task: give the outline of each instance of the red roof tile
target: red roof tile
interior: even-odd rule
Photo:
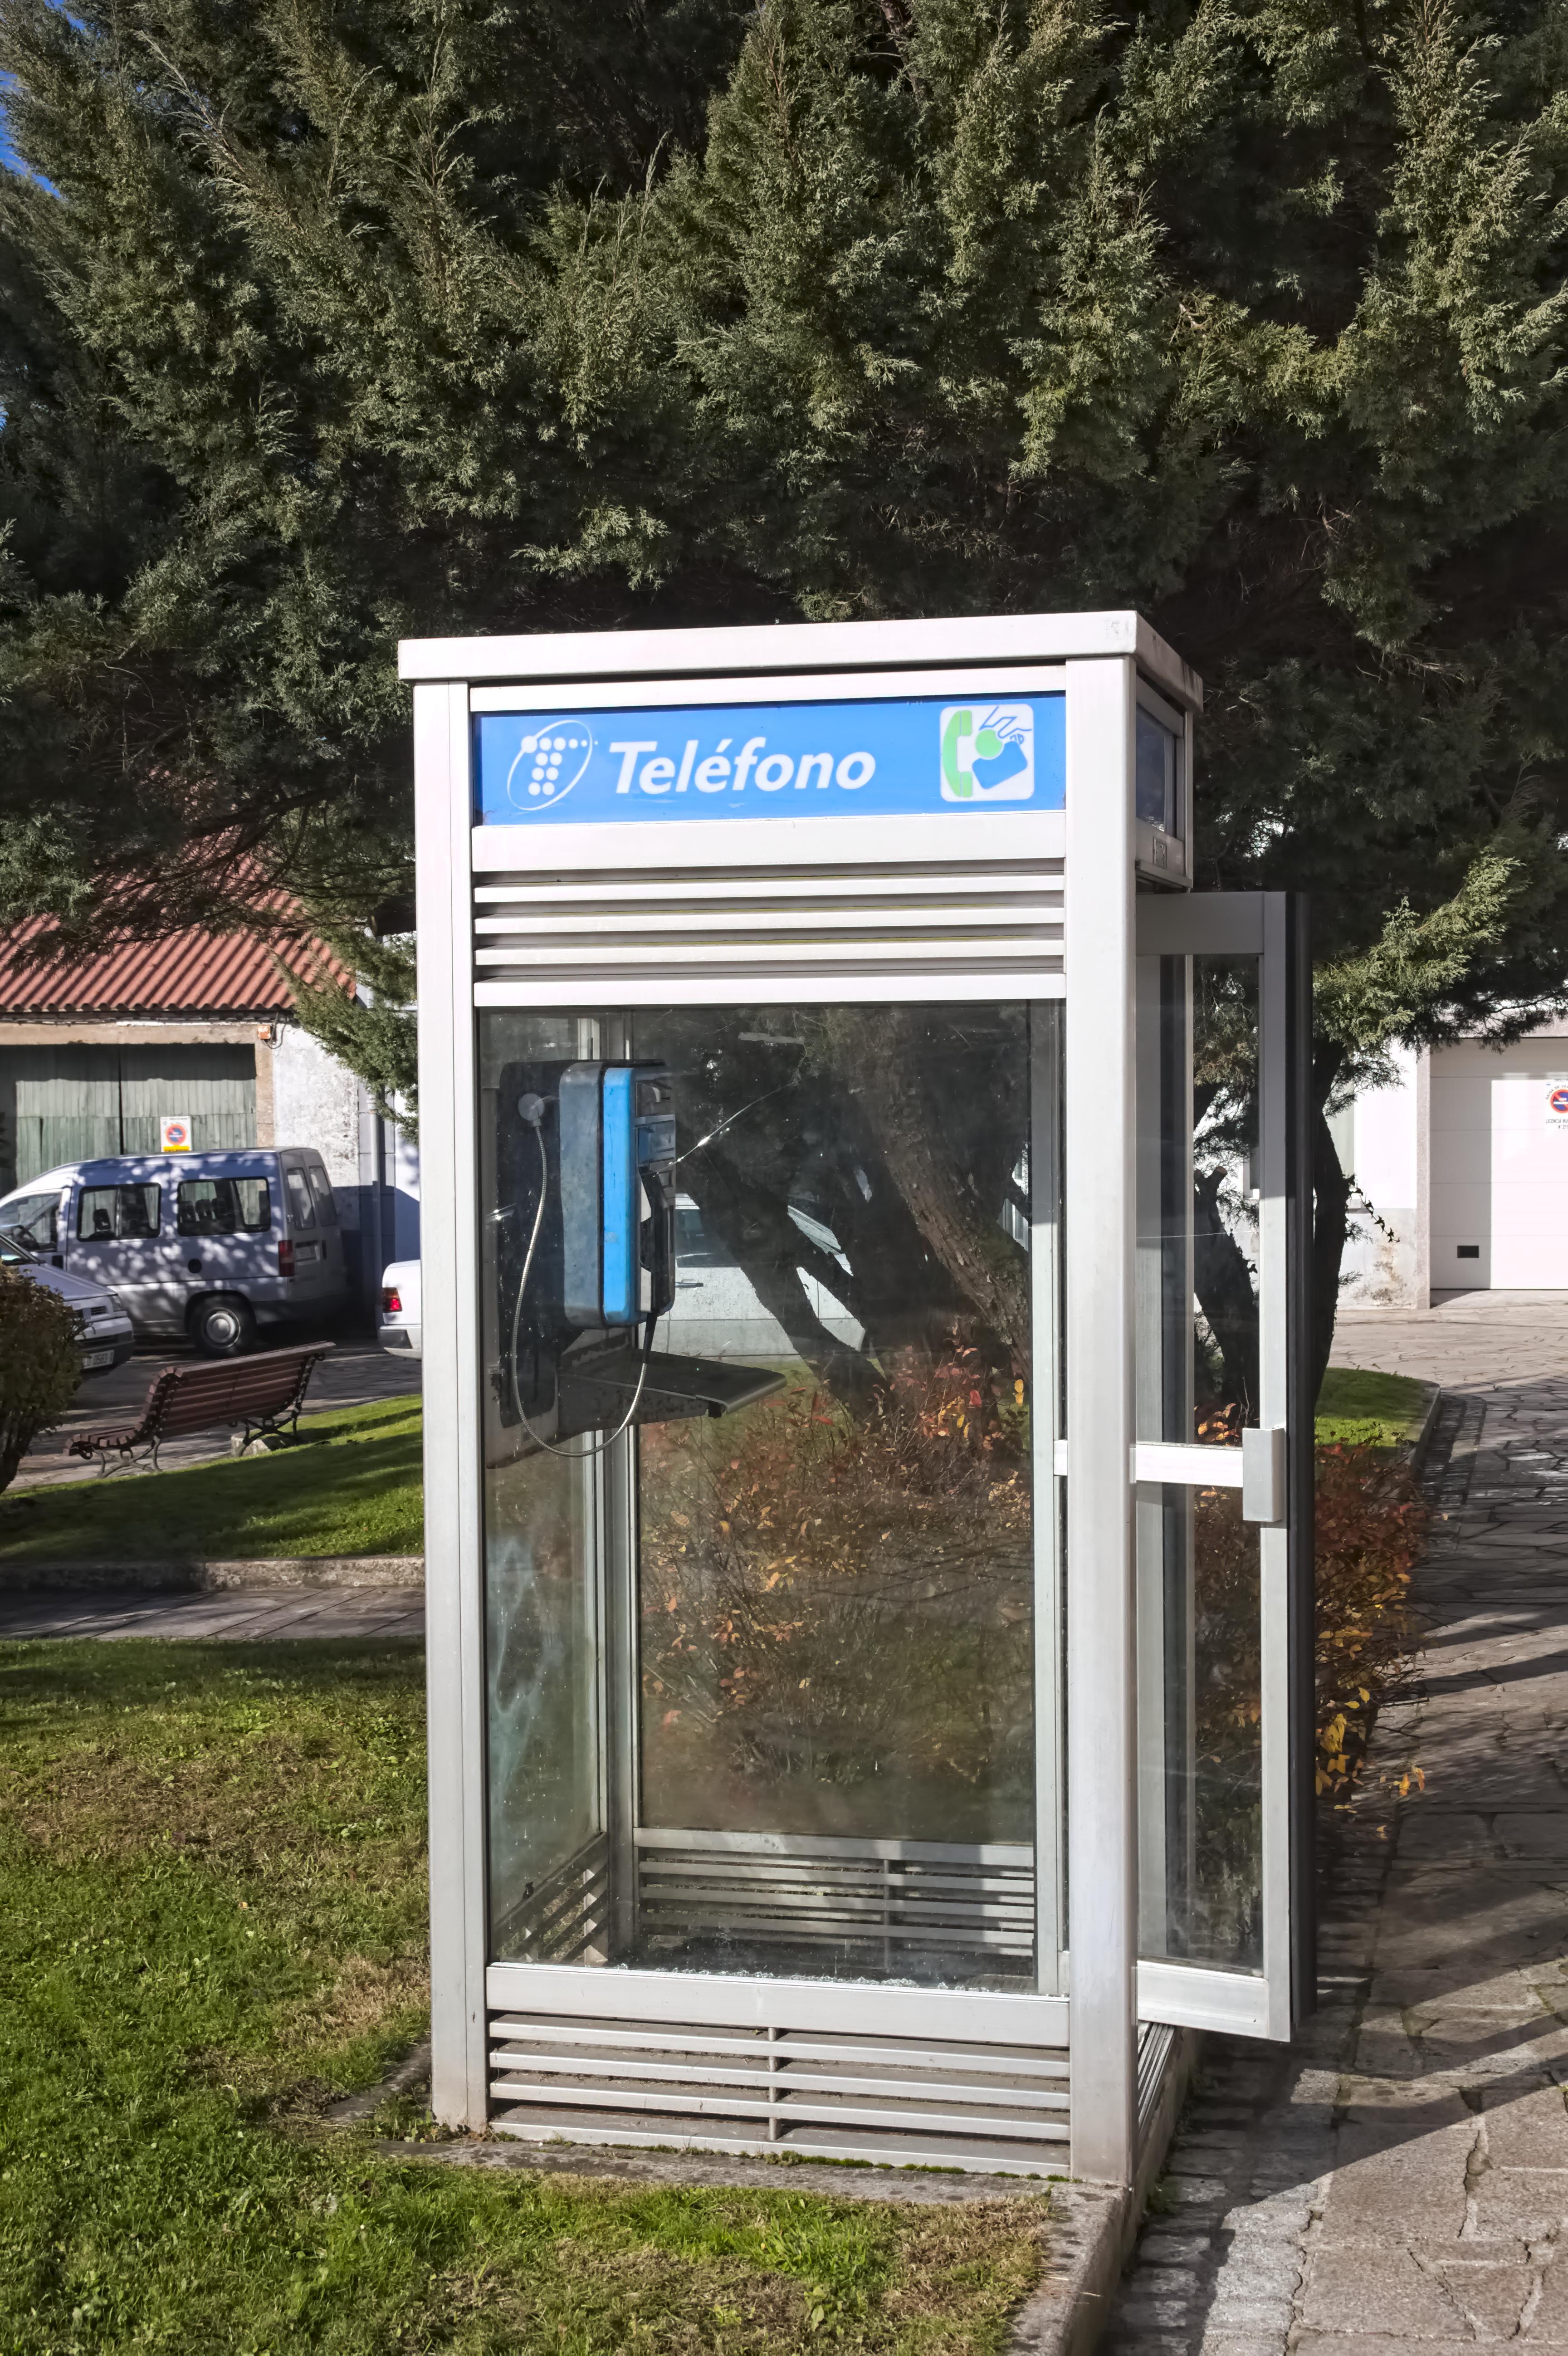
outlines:
[[[346,991],[352,987],[352,974],[325,946],[281,924],[275,932],[181,930],[155,939],[112,939],[98,950],[63,949],[52,918],[29,919],[0,937],[0,1017],[272,1016],[289,1012],[294,995],[272,962],[276,956],[296,973],[336,980]]]

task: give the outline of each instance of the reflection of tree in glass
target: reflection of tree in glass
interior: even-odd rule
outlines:
[[[1257,1530],[1241,1519],[1239,1491],[1217,1489],[1198,1492],[1193,1507],[1193,1704],[1192,1876],[1185,1913],[1183,1951],[1196,1958],[1253,1969],[1261,1964],[1261,1631]]]
[[[875,1007],[680,1011],[636,1018],[635,1052],[664,1058],[676,1079],[681,1187],[787,1337],[798,1386],[784,1398],[720,1424],[649,1428],[640,1438],[644,1815],[664,1825],[965,1840],[1031,1837],[1029,1506],[1027,1472],[1029,1035],[1023,1007]],[[818,1284],[846,1313],[836,1333],[814,1307]]]
[[[1213,1352],[1199,1355],[1197,1408],[1200,1423],[1221,1402],[1234,1406],[1240,1423],[1255,1423],[1258,1396],[1258,1311],[1253,1269],[1243,1246],[1255,1216],[1236,1185],[1236,1173],[1258,1151],[1258,1102],[1256,966],[1253,960],[1200,958],[1193,960],[1194,1287]]]
[[[536,1455],[509,1462],[493,1472],[485,1562],[487,1613],[485,1659],[491,1888],[498,1952],[510,1953],[515,1912],[541,1879],[591,1838],[597,1827],[592,1707],[593,1648],[580,1558],[578,1468],[567,1462]]]
[[[636,1053],[662,1056],[675,1071],[681,1127],[680,1183],[699,1204],[704,1224],[736,1260],[805,1365],[852,1411],[865,1414],[884,1388],[889,1354],[913,1352],[933,1365],[958,1338],[998,1375],[1028,1376],[1029,1292],[1026,1252],[1004,1221],[1008,1208],[1027,1221],[1028,1203],[1016,1174],[1027,1162],[1029,1059],[1024,1008],[867,1007],[689,1011],[637,1018]],[[859,1350],[831,1333],[814,1311],[805,1280],[816,1278],[864,1330]],[[831,1233],[837,1254],[805,1233],[794,1214],[800,1211]]]
[[[1030,1573],[1029,1492],[1019,1456],[1022,1385],[1005,1390],[974,1355],[927,1366],[911,1359],[884,1369],[875,1405],[858,1419],[805,1387],[749,1415],[739,1430],[684,1426],[644,1435],[643,1636],[645,1809],[651,1821],[965,1839],[1030,1837]]]

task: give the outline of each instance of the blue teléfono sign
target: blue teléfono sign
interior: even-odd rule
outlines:
[[[908,699],[604,712],[560,707],[557,712],[478,715],[475,722],[477,810],[480,822],[492,824],[698,819],[1061,809],[1065,799],[1065,698],[1048,694],[1012,699]]]

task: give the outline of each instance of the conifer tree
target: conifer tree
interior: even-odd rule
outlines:
[[[771,0],[710,119],[704,155],[682,164],[664,198],[688,303],[677,343],[737,490],[722,526],[735,561],[814,616],[1137,605],[1208,680],[1198,798],[1199,883],[1215,888],[1301,888],[1312,894],[1321,985],[1317,1064],[1317,1359],[1327,1363],[1350,1193],[1323,1115],[1395,1040],[1514,1036],[1566,996],[1568,875],[1562,847],[1568,718],[1564,479],[1568,16],[1560,4],[1463,11],[1443,0],[1356,8],[1291,0],[1137,7],[1116,21],[1093,1]]]
[[[544,626],[565,606],[612,620],[629,584],[653,578],[671,494],[672,395],[658,373],[635,252],[617,233],[616,190],[641,189],[667,145],[699,136],[705,98],[736,51],[741,0],[642,0],[598,13],[562,0],[129,0],[59,12],[48,0],[2,0],[0,46],[13,142],[27,171],[0,176],[0,761],[8,783],[0,841],[0,909],[47,908],[81,926],[96,922],[103,885],[139,884],[146,925],[245,914],[234,884],[258,862],[329,916],[359,916],[407,894],[410,827],[406,702],[396,680],[395,639],[409,629]]]
[[[34,174],[0,191],[0,511],[11,520],[0,620],[0,894],[90,923],[103,876],[144,877],[151,917],[226,904],[238,846],[338,917],[392,912],[407,880],[407,729],[391,651],[400,633],[1137,605],[1205,676],[1198,880],[1311,891],[1321,968],[1318,1104],[1371,1068],[1388,1040],[1513,1032],[1563,998],[1568,918],[1560,838],[1565,745],[1563,437],[1568,11],[1552,0],[1164,0],[1112,14],[1094,0],[693,0],[588,12],[561,0],[139,0],[59,14],[43,0],[0,0],[16,144]],[[1346,1191],[1319,1124],[1320,1351],[1331,1323]]]

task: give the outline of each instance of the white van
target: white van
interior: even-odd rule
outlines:
[[[208,1355],[236,1355],[251,1346],[258,1326],[322,1317],[343,1306],[348,1291],[338,1213],[323,1160],[312,1148],[103,1158],[50,1170],[0,1200],[0,1227],[52,1265],[114,1292],[141,1340],[190,1337]]]

